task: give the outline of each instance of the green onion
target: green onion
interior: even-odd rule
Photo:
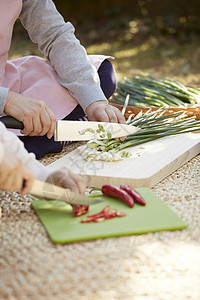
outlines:
[[[163,114],[167,109],[161,108],[154,112],[148,112],[141,116],[137,116],[133,119],[126,123],[132,126],[136,126],[141,129],[133,134],[128,135],[124,141],[112,139],[110,140],[104,140],[103,152],[106,152],[110,150],[117,152],[128,147],[137,145],[145,143],[153,140],[168,136],[176,135],[194,131],[200,130],[200,121],[195,120],[195,117],[187,118],[184,112],[181,111],[165,115]],[[96,143],[96,149],[99,149],[99,145]],[[93,146],[95,149],[95,143],[91,146]],[[125,156],[125,154],[122,155]]]
[[[196,88],[190,88],[185,86],[179,82],[175,80],[167,78],[163,78],[157,79],[150,75],[142,74],[144,75],[126,78],[121,82],[119,82],[117,87],[116,92],[112,98],[111,102],[117,104],[124,105],[125,102],[128,102],[130,106],[148,107],[150,106],[163,107],[161,106],[170,107],[188,107],[200,104],[200,89]]]
[[[200,121],[198,121],[193,117],[187,117],[186,113],[182,111],[176,112],[169,114],[165,114],[168,108],[160,108],[155,111],[149,111],[142,115],[141,112],[132,119],[129,117],[127,124],[131,126],[136,126],[141,129],[133,134],[127,136],[125,140],[113,139],[109,130],[107,133],[107,138],[101,141],[97,140],[88,142],[85,146],[85,150],[87,149],[91,150],[95,152],[94,150],[98,151],[98,153],[89,153],[87,157],[91,160],[96,160],[97,155],[102,154],[101,160],[106,160],[106,154],[111,156],[116,155],[120,158],[113,158],[113,160],[110,159],[106,161],[111,161],[118,160],[122,158],[127,158],[132,154],[123,149],[133,146],[139,145],[151,141],[165,137],[175,135],[182,134],[198,130],[200,130]],[[128,105],[128,101],[125,102],[124,109]]]
[[[98,127],[100,131],[105,132],[105,131],[104,127],[100,124],[98,124]]]

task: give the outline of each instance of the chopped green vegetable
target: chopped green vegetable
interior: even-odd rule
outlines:
[[[98,127],[100,131],[105,132],[105,131],[104,127],[100,124],[98,124]]]
[[[109,140],[113,137],[112,136],[111,132],[107,131],[107,137]]]
[[[87,132],[93,133],[94,135],[95,131],[91,128],[86,128],[88,129],[84,129],[80,131],[79,132],[80,135],[83,135]]]

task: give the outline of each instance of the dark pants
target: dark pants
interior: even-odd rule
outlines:
[[[24,144],[24,145],[28,152],[31,152],[35,154],[37,159],[47,154],[48,153],[56,153],[61,152],[63,148],[63,144],[59,142],[55,142],[53,136],[50,140],[46,136],[36,136],[32,137],[26,136],[19,137],[20,139]],[[98,73],[100,80],[101,87],[107,99],[111,98],[110,97],[114,92],[116,88],[117,82],[116,74],[113,66],[110,62],[110,61],[106,59],[101,65],[98,70]],[[67,116],[63,119],[68,120],[77,120],[85,116],[85,114],[83,110],[80,105],[77,105],[75,109]]]

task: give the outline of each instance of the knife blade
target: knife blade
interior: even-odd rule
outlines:
[[[56,123],[56,129],[54,135],[54,141],[85,141],[93,139],[106,139],[108,132],[112,138],[118,138],[126,136],[137,132],[140,128],[133,126],[124,124],[105,122],[83,121],[59,120]],[[0,119],[4,124],[7,128],[18,129],[23,129],[24,127],[23,123],[10,116],[4,116],[0,118]],[[104,131],[100,130],[102,127]]]
[[[80,205],[91,205],[96,204],[101,202],[105,201],[99,198],[92,198],[88,196],[82,195],[77,192],[77,193],[74,192],[69,189],[63,188],[43,181],[37,180],[35,179],[32,186],[31,190],[29,193],[34,196],[44,199],[51,200],[63,201],[69,204]]]
[[[93,139],[106,139],[109,132],[111,138],[118,138],[126,136],[134,133],[140,129],[130,125],[115,123],[106,122],[82,121],[75,121],[59,120],[56,124],[56,129],[54,137],[54,141],[63,141],[67,140],[72,141],[85,141]]]

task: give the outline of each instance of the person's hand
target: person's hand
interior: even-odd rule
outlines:
[[[34,180],[34,176],[24,167],[22,161],[18,159],[13,155],[7,152],[4,155],[2,162],[0,164],[0,189],[6,191],[14,192],[15,191],[21,191],[22,196],[30,191],[31,188]]]
[[[50,174],[45,181],[50,183],[64,188],[68,188],[75,192],[77,192],[77,191],[81,194],[85,194],[86,186],[85,182],[80,176],[75,174],[68,169],[64,167],[60,169],[51,173]]]
[[[110,105],[105,101],[96,101],[88,106],[86,110],[86,113],[89,121],[93,121],[106,122],[120,123],[125,124],[126,122],[125,118],[124,117],[118,108],[114,107],[115,106]]]
[[[10,91],[9,90],[4,109],[4,112],[8,115],[12,116],[24,124],[24,129],[20,133],[31,136],[42,136],[46,134],[49,139],[51,138],[55,130],[56,123],[56,119],[53,113],[47,106],[45,102],[31,98]]]

